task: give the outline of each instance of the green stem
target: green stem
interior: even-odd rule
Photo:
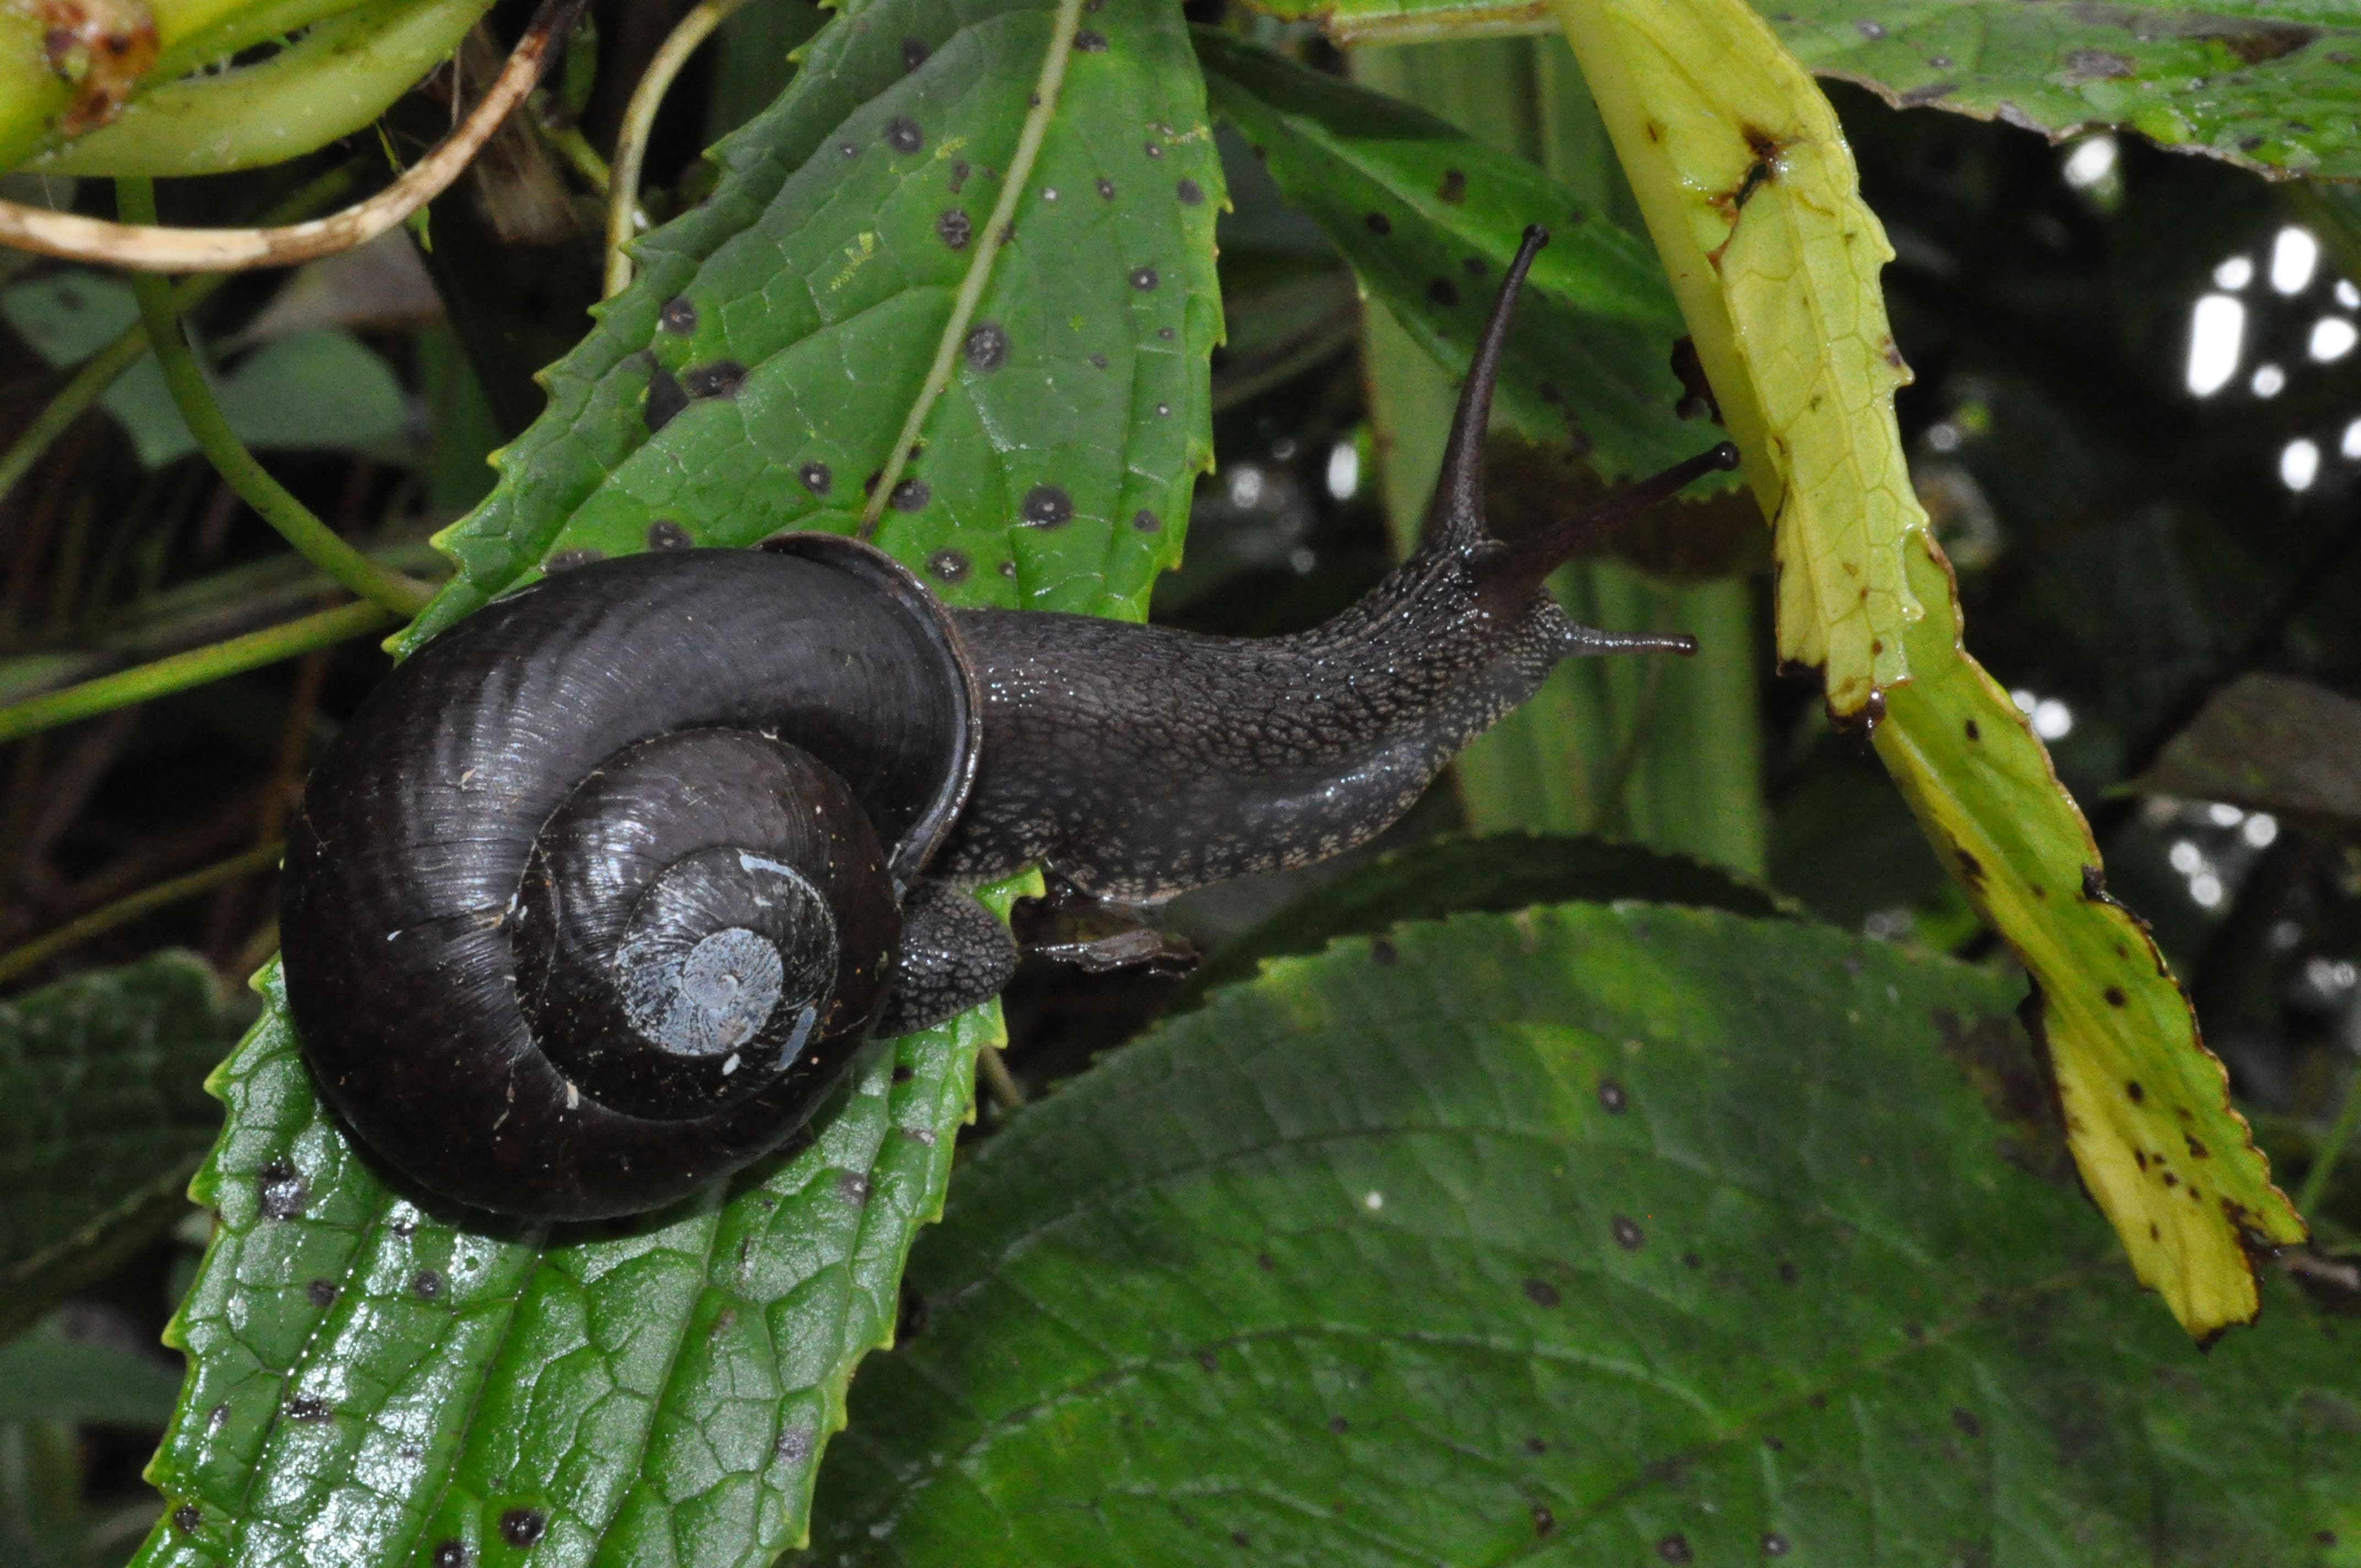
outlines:
[[[181,333],[171,285],[159,274],[136,272],[131,279],[149,342],[180,412],[198,444],[230,487],[299,552],[331,578],[364,598],[404,616],[414,615],[431,597],[431,590],[416,580],[378,567],[335,532],[263,468],[228,425]],[[126,177],[116,181],[118,206],[125,222],[152,225],[157,222],[152,181]]]
[[[2329,1194],[2331,1180],[2343,1150],[2361,1124],[2361,1069],[2349,1075],[2342,1104],[2334,1123],[2315,1148],[2313,1159],[2295,1201],[2299,1212],[2309,1220]]]
[[[150,912],[251,873],[272,869],[284,852],[283,842],[275,840],[232,858],[136,892],[73,921],[52,933],[0,955],[0,985],[34,970],[56,955]]]
[[[604,293],[609,299],[622,291],[632,277],[632,264],[623,249],[634,232],[644,159],[656,115],[670,85],[699,46],[748,0],[706,0],[681,19],[651,60],[627,104],[609,175]]]
[[[83,365],[0,458],[0,499],[5,499],[59,436],[148,350],[148,338],[145,323],[136,323]],[[258,222],[271,226],[300,219],[328,206],[351,189],[356,178],[355,166],[348,164],[317,178],[265,214]],[[217,291],[232,274],[206,273],[183,279],[172,293],[176,312],[186,314]]]
[[[385,628],[404,614],[365,600],[89,681],[0,709],[0,743],[242,673]]]

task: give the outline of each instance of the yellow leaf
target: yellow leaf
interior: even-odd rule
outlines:
[[[2159,1291],[2185,1328],[2202,1340],[2253,1317],[2258,1303],[2249,1251],[2303,1241],[2304,1225],[2270,1176],[2243,1119],[2228,1103],[2226,1074],[2199,1040],[2195,1016],[2141,921],[2103,894],[2096,847],[2026,719],[1997,684],[1960,647],[1960,615],[1949,566],[1932,541],[1922,537],[1907,553],[1914,589],[1935,610],[1911,634],[1912,682],[1893,691],[1873,743],[1943,860],[2031,974],[2070,1147],[2086,1187],[2120,1234],[2140,1281]]]
[[[1552,0],[1614,139],[1758,499],[1775,522],[1781,656],[1824,669],[1831,708],[1875,722],[1874,744],[1950,872],[2029,971],[2070,1145],[2084,1182],[2122,1238],[2136,1273],[2201,1341],[2252,1318],[2258,1305],[2251,1253],[2303,1240],[2304,1228],[2228,1101],[2224,1071],[2199,1041],[2193,1012],[2140,921],[2105,897],[2096,845],[2021,714],[1961,646],[1955,587],[1910,487],[1891,400],[1908,376],[1889,334],[1877,274],[1893,252],[1858,192],[1857,175],[1832,110],[1808,76],[1742,0]]]
[[[1859,193],[1856,170],[1831,106],[1768,27],[1739,0],[1554,0],[1664,262],[1727,425],[1746,457],[1746,477],[1774,530],[1781,658],[1824,670],[1828,704],[1839,715],[1861,711],[1908,672],[1903,631],[1920,613],[1904,576],[1901,545],[1927,523],[1910,486],[1892,410],[1893,391],[1910,378],[1889,331],[1877,274],[1894,253]]]

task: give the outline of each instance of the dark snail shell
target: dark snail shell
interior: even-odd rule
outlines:
[[[551,1218],[603,1217],[662,1205],[775,1147],[807,1119],[876,1022],[900,937],[900,898],[961,806],[976,761],[980,709],[950,618],[902,567],[866,545],[802,534],[764,552],[688,551],[583,566],[494,603],[423,647],[373,694],[312,778],[289,847],[282,917],[289,1005],[323,1093],[367,1145],[427,1188],[473,1205]]]

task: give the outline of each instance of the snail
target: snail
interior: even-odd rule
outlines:
[[[1543,583],[1596,530],[1737,460],[1727,442],[1535,536],[1503,545],[1483,528],[1483,437],[1512,304],[1544,234],[1532,228],[1509,270],[1466,380],[1422,543],[1361,602],[1312,632],[1235,640],[1060,614],[949,609],[882,551],[834,534],[786,533],[751,550],[673,550],[586,565],[504,597],[427,642],[373,692],[309,780],[288,849],[281,918],[287,995],[299,1039],[324,1097],[364,1145],[423,1188],[478,1207],[551,1220],[609,1217],[663,1206],[778,1147],[802,1126],[867,1038],[934,1024],[998,992],[1018,958],[1010,934],[963,889],[1040,864],[1096,900],[1144,906],[1222,879],[1317,861],[1365,841],[1398,817],[1468,741],[1533,692],[1560,658],[1628,649],[1693,650],[1686,638],[1602,632],[1573,624]]]

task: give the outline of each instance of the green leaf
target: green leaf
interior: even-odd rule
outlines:
[[[1007,332],[1006,361],[953,378],[921,432],[930,505],[887,514],[880,543],[944,582],[944,550],[974,552],[960,597],[1137,613],[1157,565],[1175,554],[1209,419],[1205,359],[1217,322],[1211,242],[1221,183],[1179,18],[1150,0],[950,8],[932,0],[881,0],[824,30],[784,99],[722,150],[729,170],[709,203],[642,243],[642,277],[552,377],[552,409],[505,456],[495,496],[445,537],[463,572],[424,623],[446,624],[558,550],[637,551],[662,520],[698,544],[740,544],[786,525],[852,526],[865,464],[881,464],[912,410],[1040,82],[1047,134],[977,317]],[[192,1190],[222,1222],[169,1338],[191,1354],[191,1377],[151,1474],[167,1512],[137,1560],[144,1566],[313,1561],[324,1530],[349,1563],[448,1563],[760,1564],[803,1537],[811,1483],[855,1365],[895,1333],[899,1272],[913,1234],[938,1212],[981,1048],[1002,1038],[996,1004],[870,1052],[799,1144],[669,1213],[554,1233],[452,1210],[391,1185],[348,1141],[314,1096],[270,970],[268,1014],[214,1080],[229,1124]],[[651,432],[645,397],[657,366],[708,392]],[[1073,498],[1071,521],[1020,528],[1016,513],[1032,485],[1056,481]],[[972,214],[967,246],[954,251],[933,226],[957,200]],[[832,466],[829,510],[796,477],[813,460]],[[1117,498],[1163,507],[1157,533],[1134,527]],[[989,899],[1004,915],[1024,879]]]
[[[174,1370],[153,1357],[115,1344],[68,1337],[56,1317],[0,1350],[0,1420],[44,1420],[73,1423],[94,1422],[159,1426],[169,1417],[181,1380]]]
[[[2207,153],[2251,168],[2339,179],[2361,178],[2360,21],[2345,0],[2141,0],[2109,5],[2045,6],[2011,0],[1917,0],[1872,5],[1862,0],[1781,0],[1763,13],[1791,49],[1815,72],[1864,84],[1899,106],[1932,105],[2059,136],[2108,125],[2129,128],[2163,145]],[[1318,18],[1339,43],[1371,45],[1505,33],[1553,33],[1558,27],[1547,0],[1255,0],[1258,9],[1288,18]]]
[[[382,358],[346,331],[323,329],[300,333],[259,346],[214,380],[217,398],[233,428],[250,447],[358,451],[398,461],[410,455],[409,408],[399,379]],[[138,318],[128,286],[99,274],[67,269],[0,291],[0,316],[52,367],[74,366],[114,341]],[[154,469],[197,450],[152,356],[142,356],[102,395],[101,403],[130,434],[142,465]]]
[[[1294,902],[1277,915],[1216,949],[1190,981],[1191,992],[1250,977],[1268,959],[1316,952],[1338,938],[1381,933],[1397,923],[1477,912],[1505,913],[1536,905],[1632,900],[1719,909],[1753,917],[1796,916],[1801,910],[1778,894],[1724,869],[1686,856],[1598,838],[1513,831],[1446,837],[1383,856]]]
[[[1274,969],[1106,1060],[983,1146],[909,1270],[911,1336],[866,1373],[824,1475],[813,1563],[2057,1563],[2257,1565],[2331,1562],[2361,1523],[2361,1390],[2345,1334],[2281,1285],[2262,1324],[2201,1354],[2139,1297],[2104,1226],[2066,1177],[2009,980],[1816,927],[1687,910],[1573,907],[1397,927],[1388,954],[1363,941]]]
[[[1605,476],[1651,472],[1684,458],[1708,444],[1673,412],[1684,392],[1670,366],[1673,343],[1683,332],[1678,311],[1646,246],[1527,161],[1492,149],[1424,111],[1308,70],[1227,34],[1202,27],[1193,34],[1215,110],[1255,148],[1285,195],[1316,219],[1364,282],[1432,357],[1462,374],[1506,266],[1528,224],[1544,223],[1554,238],[1535,262],[1509,347],[1497,404],[1503,416],[1537,441],[1569,442]]]
[[[2361,703],[2305,680],[2255,673],[2242,677],[2212,696],[2190,726],[2173,738],[2155,763],[2132,787],[2149,793],[2226,802],[2346,829],[2361,822]]]
[[[895,0],[818,34],[786,94],[716,150],[723,177],[704,206],[638,243],[635,282],[600,308],[598,329],[549,373],[549,411],[500,458],[502,480],[487,504],[439,537],[459,572],[412,633],[413,642],[568,552],[638,551],[657,521],[677,523],[706,543],[741,545],[789,527],[851,532],[921,394],[1004,190],[1053,29],[1053,6],[1005,1],[971,11],[935,0]],[[1224,189],[1195,65],[1178,15],[1148,0],[1113,0],[1083,23],[1013,222],[919,433],[920,451],[874,538],[925,573],[950,602],[1141,616],[1155,574],[1177,561],[1193,479],[1211,461],[1208,356],[1221,329],[1212,238]]]
[[[76,976],[0,1003],[0,1340],[36,1321],[56,1300],[168,1229],[187,1209],[180,1190],[219,1124],[219,1112],[199,1087],[252,1010],[227,1001],[214,972],[192,955],[168,951],[132,966]]]

